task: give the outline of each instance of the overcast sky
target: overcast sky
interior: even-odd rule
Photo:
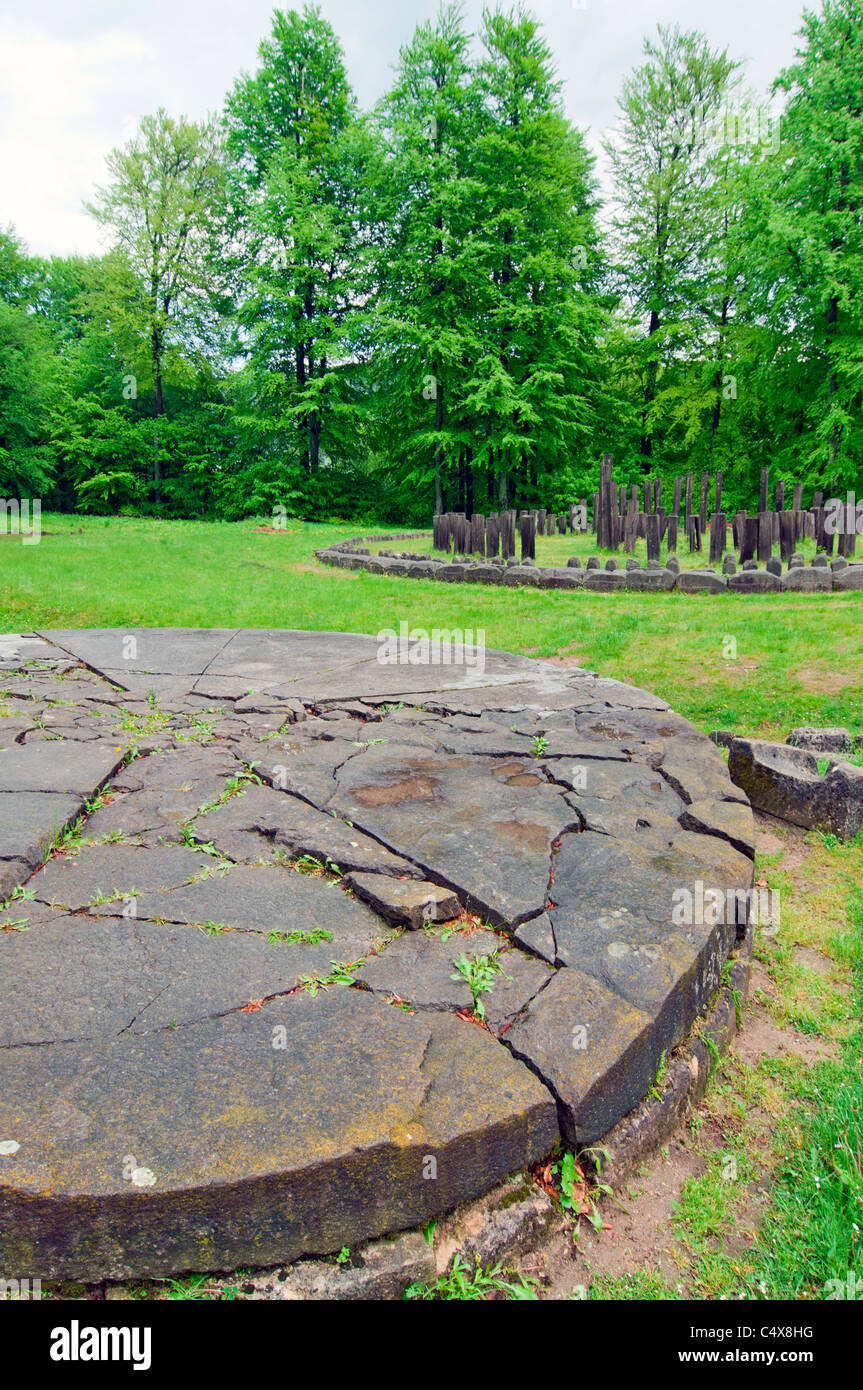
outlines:
[[[107,151],[131,137],[139,118],[161,106],[196,119],[221,108],[224,95],[240,71],[254,69],[258,42],[269,32],[273,4],[265,0],[150,0],[121,6],[114,0],[39,0],[39,5],[0,0],[0,227],[11,222],[35,254],[91,253],[103,249],[98,228],[80,206],[103,179]],[[727,46],[733,57],[745,60],[749,84],[762,96],[778,71],[794,57],[803,0],[541,0],[527,5],[542,21],[556,59],[569,118],[588,132],[592,147],[615,122],[616,100],[623,77],[640,59],[643,36],[665,22],[703,30],[715,46]],[[416,24],[437,12],[437,0],[321,0],[320,7],[342,41],[351,80],[363,107],[372,104],[387,90],[400,45],[408,41]],[[465,0],[465,18],[472,29],[478,25],[483,0]]]

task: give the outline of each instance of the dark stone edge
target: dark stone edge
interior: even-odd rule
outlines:
[[[760,588],[753,584],[730,585],[728,577],[716,571],[708,571],[720,584],[719,588],[688,589],[679,585],[680,578],[700,571],[684,570],[678,574],[664,569],[629,571],[619,569],[613,572],[622,581],[608,580],[601,584],[586,584],[586,574],[593,573],[607,575],[607,569],[571,571],[581,577],[573,583],[562,583],[561,567],[531,567],[531,574],[518,574],[514,583],[504,583],[503,576],[509,571],[501,567],[501,587],[515,587],[518,582],[528,586],[549,589],[585,589],[591,592],[675,592],[691,594],[726,592],[744,594],[814,593],[850,592],[834,581],[831,568],[806,566],[830,575],[830,584],[808,590],[783,585],[778,578],[776,584]],[[453,573],[451,564],[436,557],[431,560],[385,562],[381,572],[386,577],[405,577],[415,571],[422,577],[453,582],[471,582],[469,574]],[[379,557],[345,550],[329,548],[314,551],[315,558],[325,564],[356,570],[372,571]],[[671,576],[674,583],[654,585],[630,580],[630,574],[643,576]],[[752,573],[770,573],[765,570],[739,571],[730,578]],[[435,572],[443,567],[450,571],[444,577]],[[488,578],[477,578],[476,582],[488,585]],[[396,538],[373,537],[373,541]]]

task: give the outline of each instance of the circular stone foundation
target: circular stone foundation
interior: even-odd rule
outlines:
[[[662,1057],[682,1041],[717,985],[744,918],[733,897],[752,889],[752,813],[715,747],[659,699],[631,686],[503,653],[472,653],[471,665],[435,664],[437,649],[383,647],[372,637],[294,631],[57,631],[0,643],[0,993],[0,1267],[6,1275],[91,1280],[276,1264],[420,1225],[547,1154],[558,1139],[576,1148],[597,1142],[650,1090]]]

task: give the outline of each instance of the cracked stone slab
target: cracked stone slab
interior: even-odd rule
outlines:
[[[268,786],[255,786],[221,806],[195,819],[191,824],[192,833],[203,842],[212,843],[218,852],[236,861],[255,860],[279,852],[298,856],[309,855],[325,865],[329,861],[345,872],[352,870],[367,871],[376,875],[419,877],[420,871],[405,859],[390,852],[376,841],[337,817],[320,811],[287,792],[276,791]]]
[[[723,800],[704,800],[691,803],[680,816],[680,824],[684,829],[698,831],[724,838],[736,849],[754,860],[755,851],[754,823],[750,806],[742,802]]]
[[[393,743],[369,748],[361,757],[351,759],[336,770],[337,790],[328,804],[396,851],[415,861],[435,879],[462,889],[468,906],[497,924],[514,923],[545,908],[552,845],[577,819],[557,788],[546,781],[540,771],[526,773],[521,770],[501,778],[494,760],[447,756]]]
[[[625,1003],[619,996],[579,969],[561,969],[506,1034],[506,1045],[546,1082],[557,1100],[561,1133],[567,1143],[578,1148],[595,1142],[643,1097],[656,1075],[657,1052],[651,1016]]]
[[[356,979],[363,987],[383,996],[392,995],[421,1009],[444,1010],[471,1010],[474,1004],[470,987],[457,971],[455,963],[463,954],[470,958],[486,956],[500,950],[504,942],[494,931],[478,930],[468,934],[454,933],[444,939],[443,935],[410,932],[401,936],[383,952],[357,970]]]
[[[0,1267],[90,1279],[271,1263],[333,1251],[440,1215],[548,1152],[561,1126],[568,1142],[592,1142],[642,1099],[661,1059],[703,1004],[741,930],[736,896],[752,889],[751,809],[713,745],[659,699],[624,683],[503,653],[486,653],[485,670],[381,664],[374,636],[224,629],[206,632],[154,630],[47,634],[45,670],[7,666],[0,738],[0,891],[7,896],[25,879],[35,896],[10,900],[0,921],[0,1134],[21,1147],[0,1157]],[[430,892],[502,929],[395,931],[389,918]],[[468,1018],[474,998],[453,964],[462,955],[493,955],[501,968],[483,998],[486,1027]],[[700,904],[699,886],[732,895],[715,921],[676,915],[680,889]],[[102,789],[72,842],[40,869],[46,850]],[[138,1190],[127,1173],[130,1154],[150,1185]],[[586,1046],[573,1049],[574,1028],[585,1028]]]
[[[209,856],[184,847],[170,847],[155,849],[114,844],[84,845],[77,852],[58,855],[47,863],[28,883],[37,900],[75,911],[90,907],[103,898],[115,897],[117,911],[122,912],[130,895],[180,887],[197,875],[214,869],[214,860]]]
[[[116,918],[54,914],[42,921],[32,914],[26,932],[0,933],[0,968],[9,997],[0,1022],[0,1048],[115,1036],[124,1031],[143,1032],[184,1026],[233,1011],[293,990],[304,977],[331,973],[332,942],[272,941],[256,932],[206,931],[194,927]]]
[[[18,792],[67,793],[88,797],[119,767],[125,756],[125,750],[104,742],[95,747],[74,742],[58,741],[20,745],[0,751],[0,793]]]
[[[0,862],[19,860],[27,864],[31,871],[41,862],[47,850],[80,813],[84,804],[83,796],[63,792],[37,791],[0,791]]]
[[[0,1258],[4,1269],[31,1268],[41,1277],[85,1279],[157,1276],[178,1269],[221,1269],[278,1263],[419,1225],[439,1211],[453,1208],[548,1152],[557,1134],[554,1106],[545,1088],[485,1031],[459,1020],[405,1014],[353,989],[314,999],[298,995],[253,1014],[238,1014],[185,1028],[47,1048],[6,1050],[0,1056],[0,1131],[21,1145],[3,1167],[4,1200],[0,1209]],[[126,1175],[144,1171],[149,1185],[138,1188]]]
[[[200,881],[172,889],[139,892],[135,903],[138,917],[173,923],[199,923],[259,934],[329,933],[327,962],[333,959],[349,962],[360,959],[392,938],[391,928],[364,905],[343,891],[336,882],[306,876],[285,867],[236,865],[227,872],[218,872]],[[121,916],[123,901],[95,905],[94,916]]]

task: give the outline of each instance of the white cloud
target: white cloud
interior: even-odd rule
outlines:
[[[102,249],[99,228],[81,207],[105,177],[105,155],[132,135],[140,116],[164,104],[170,112],[200,119],[222,107],[225,94],[241,71],[255,69],[257,45],[269,33],[273,6],[302,8],[297,0],[163,0],[119,9],[115,0],[90,0],[73,8],[67,0],[41,0],[30,21],[12,18],[12,0],[0,0],[0,226],[10,221],[35,253],[97,252]],[[567,114],[580,128],[588,128],[591,149],[616,119],[616,100],[623,77],[641,59],[642,39],[661,22],[704,30],[714,45],[750,61],[746,76],[760,92],[793,56],[803,0],[771,0],[766,7],[742,0],[610,0],[586,0],[583,10],[571,0],[524,0],[542,22],[562,83]],[[362,106],[368,107],[387,90],[400,46],[409,40],[415,24],[435,15],[438,0],[320,0],[321,9],[342,42],[349,75]],[[484,0],[465,0],[465,20],[471,30],[479,28]]]
[[[0,113],[0,164],[4,177],[2,219],[12,221],[34,253],[100,251],[98,228],[81,207],[82,200],[104,176],[104,158],[112,146],[127,137],[121,113],[126,112],[133,128],[137,118],[127,109],[138,93],[146,100],[146,76],[156,54],[152,43],[130,30],[110,30],[86,39],[64,39],[4,22],[0,26],[0,87],[4,93]]]

